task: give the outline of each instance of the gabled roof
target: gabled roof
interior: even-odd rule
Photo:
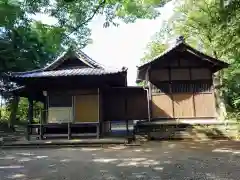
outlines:
[[[168,49],[161,54],[155,57],[151,60],[139,66],[138,69],[139,70],[149,66],[150,65],[151,65],[162,59],[162,58],[171,53],[173,53],[177,51],[178,50],[180,50],[191,53],[192,54],[199,57],[204,61],[210,62],[211,63],[216,66],[219,66],[221,70],[221,68],[225,68],[229,66],[229,64],[207,55],[195,49],[183,41],[179,41],[173,46]]]
[[[63,53],[63,54],[50,64],[43,68],[44,71],[50,70],[54,70],[56,68],[64,62],[68,60],[71,56],[71,58],[75,58],[82,62],[87,66],[90,68],[103,68],[103,66],[92,59],[88,56],[82,51],[80,50],[76,52],[74,52],[70,50],[67,50],[69,51]]]
[[[49,71],[42,71],[20,72],[12,73],[9,75],[13,78],[32,78],[57,77],[76,76],[97,76],[113,74],[116,74],[127,71],[124,69],[109,69],[91,68],[76,68],[72,69],[57,70]]]
[[[60,76],[58,77],[71,76],[77,76],[96,75],[94,76],[104,75],[117,74],[123,72],[127,72],[127,68],[115,69],[109,68],[105,69],[103,65],[100,64],[93,60],[83,52],[82,51],[74,52],[69,50],[62,55],[50,64],[43,68],[30,71],[20,72],[13,72],[6,74],[9,76],[14,79],[17,78],[32,78],[51,77],[55,77]],[[80,61],[84,63],[86,66],[82,67],[76,67],[69,69],[55,69],[58,67],[63,63],[68,60],[70,59],[68,58],[75,58]]]

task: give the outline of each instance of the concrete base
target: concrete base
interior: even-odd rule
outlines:
[[[161,121],[156,121],[154,122],[148,122],[141,124],[141,128],[143,132],[140,132],[141,134],[136,133],[137,135],[146,140],[155,139],[167,140],[172,139],[176,139],[180,140],[187,139],[200,140],[221,139],[236,139],[236,137],[239,137],[240,133],[238,129],[238,124],[234,123],[229,123],[229,122],[226,124],[219,122],[212,123],[208,122],[206,124],[202,123],[195,123],[197,122],[186,124],[188,123],[171,124],[173,123],[164,123]],[[138,139],[140,138],[135,138]]]
[[[68,147],[85,146],[89,146],[94,147],[99,146],[101,147],[105,145],[114,145],[127,144],[127,140],[122,138],[106,138],[104,139],[78,139],[68,140],[64,139],[50,140],[43,140],[25,141],[7,142],[2,144],[1,148],[42,148],[61,147]]]

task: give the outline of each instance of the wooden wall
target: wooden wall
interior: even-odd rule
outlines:
[[[46,121],[50,123],[77,122],[75,123],[82,122],[98,122],[99,120],[100,111],[99,106],[99,97],[98,90],[96,89],[82,89],[80,90],[58,91],[52,92],[48,92],[48,121]]]
[[[122,88],[111,88],[103,93],[103,117],[104,121],[109,121],[128,120],[132,120],[147,119],[148,117],[148,110],[147,95],[146,91],[141,88],[137,89],[126,88],[120,89]]]
[[[75,121],[73,122],[98,122],[99,120],[99,95],[97,94],[90,94],[88,95],[79,95],[75,96],[74,109],[74,115]]]
[[[173,104],[170,96],[169,96],[165,94],[157,94],[152,96],[152,118],[170,118],[174,117],[173,114]]]
[[[214,93],[212,87],[212,76],[211,69],[205,66],[200,62],[196,60],[192,61],[192,62],[188,59],[178,58],[180,59],[170,60],[167,64],[163,64],[157,68],[153,68],[150,72],[151,91],[152,103],[151,110],[153,119],[158,118],[194,118],[215,117],[215,104]]]
[[[63,93],[49,93],[48,98],[48,115],[47,122],[50,123],[65,123],[72,122],[73,120],[73,116],[72,111],[73,113],[72,102],[72,97],[71,95],[67,95]]]

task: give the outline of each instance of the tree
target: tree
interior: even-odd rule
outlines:
[[[155,57],[160,55],[162,53],[167,49],[167,45],[166,44],[162,44],[162,43],[158,41],[154,41],[150,43],[149,43],[147,47],[147,52],[145,52],[144,56],[141,60],[144,64],[144,62],[148,62],[149,61]]]
[[[28,0],[24,0],[24,4],[19,0],[15,0],[15,6],[20,6],[21,19],[32,21],[34,19],[28,17],[36,16],[34,15],[39,14],[44,14],[55,19],[56,23],[51,26],[64,29],[64,38],[62,43],[65,45],[69,45],[70,44],[82,48],[89,42],[90,29],[88,27],[88,23],[97,15],[101,15],[105,16],[106,21],[103,25],[107,26],[111,24],[116,25],[118,18],[126,22],[132,22],[140,18],[149,18],[149,19],[157,17],[159,13],[155,8],[163,5],[170,0],[145,0],[141,1],[135,0],[71,0],[73,1],[65,0],[42,0],[36,1]],[[1,0],[1,1],[9,4],[11,0]]]

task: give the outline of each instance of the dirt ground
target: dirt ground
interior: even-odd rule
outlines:
[[[113,146],[105,148],[73,148],[51,149],[27,149],[5,150],[0,150],[0,180],[10,179],[23,180],[99,180],[120,180],[125,179],[158,180],[162,179],[171,180],[191,180],[195,179],[224,180],[236,180],[240,179],[240,142],[224,141],[190,142],[192,141],[159,141],[157,142],[150,142],[139,147],[135,147]]]

